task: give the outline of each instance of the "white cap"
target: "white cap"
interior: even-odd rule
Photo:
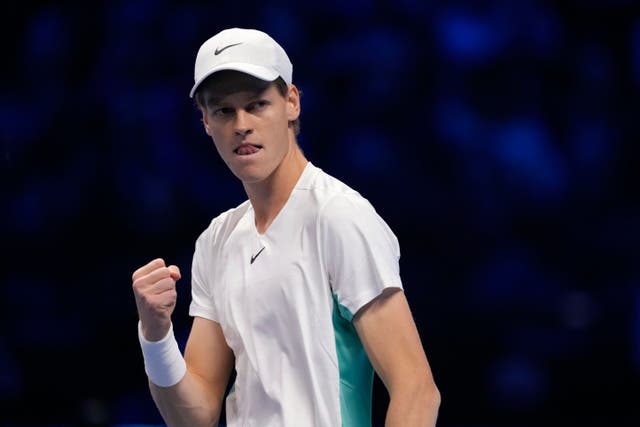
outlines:
[[[226,70],[234,70],[246,73],[265,81],[273,81],[280,77],[289,85],[292,81],[292,65],[285,51],[277,42],[264,32],[252,29],[231,28],[220,32],[203,43],[198,52],[195,63],[194,77],[195,83],[190,93],[191,98],[200,84],[208,77],[217,71]]]

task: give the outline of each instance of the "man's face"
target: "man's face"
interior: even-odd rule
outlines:
[[[257,183],[267,179],[280,164],[295,143],[290,134],[289,121],[297,119],[299,112],[299,95],[294,86],[290,86],[287,94],[284,98],[273,84],[260,93],[249,91],[234,92],[219,99],[206,93],[204,99],[206,105],[202,111],[205,130],[212,138],[219,154],[233,173],[245,184]]]

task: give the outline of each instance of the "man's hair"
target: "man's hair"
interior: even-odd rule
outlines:
[[[280,77],[272,82],[262,80],[254,77],[247,74],[231,70],[224,70],[214,73],[202,82],[195,93],[194,97],[197,107],[206,111],[208,102],[212,100],[220,100],[231,94],[238,92],[245,91],[253,93],[257,95],[262,93],[268,89],[273,85],[282,97],[286,97],[288,92],[288,84]],[[300,132],[300,122],[299,118],[288,123],[293,129],[294,135],[298,136]]]

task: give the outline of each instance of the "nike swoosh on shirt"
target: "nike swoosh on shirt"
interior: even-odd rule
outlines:
[[[222,48],[216,48],[214,52],[214,55],[218,55],[228,48],[242,44],[243,43],[234,43],[236,44],[231,44],[226,46]]]
[[[259,251],[258,253],[252,256],[251,255],[250,264],[254,264],[253,263],[256,259],[262,252],[265,248],[264,245]]]

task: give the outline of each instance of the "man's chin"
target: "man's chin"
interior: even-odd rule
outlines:
[[[256,170],[243,169],[241,170],[233,171],[234,175],[245,185],[252,185],[257,184],[265,180],[264,174]]]

